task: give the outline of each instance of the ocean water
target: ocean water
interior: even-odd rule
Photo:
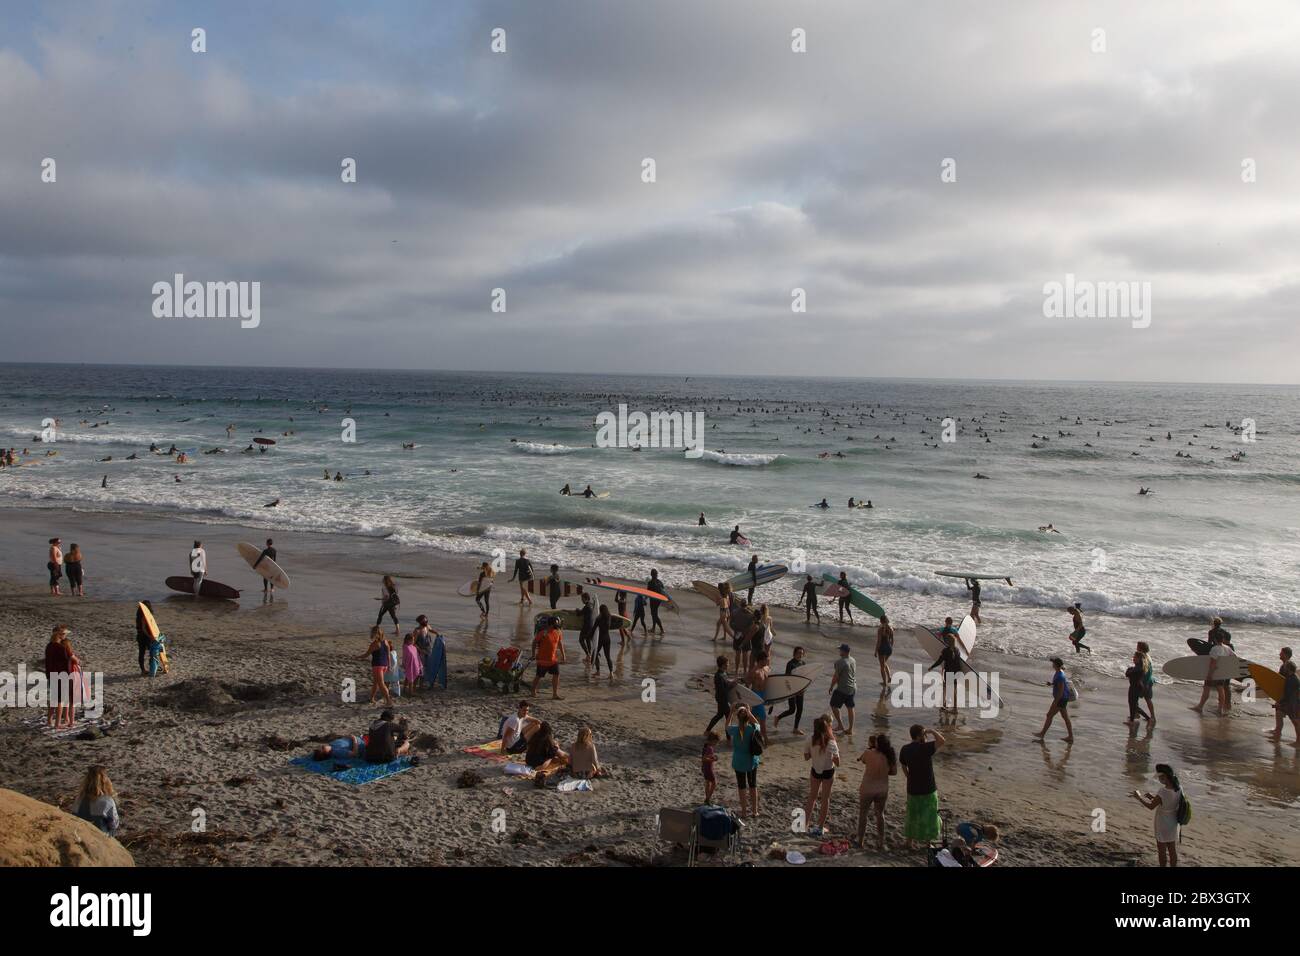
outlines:
[[[475,557],[527,547],[536,563],[639,579],[657,561],[670,584],[719,579],[744,568],[752,550],[765,561],[803,560],[811,574],[840,569],[887,607],[914,594],[964,597],[962,583],[933,576],[936,569],[1007,571],[1016,587],[987,582],[985,607],[1059,608],[1078,599],[1089,615],[1188,622],[1188,637],[1211,614],[1276,631],[1300,626],[1300,387],[577,375],[265,369],[9,365],[0,378],[0,444],[58,456],[0,473],[0,505],[175,513],[190,520],[383,537],[413,552],[431,548]],[[594,416],[621,403],[633,410],[703,412],[705,452],[692,460],[679,449],[595,448]],[[195,450],[190,465],[147,452],[150,443]],[[611,493],[601,501],[561,497],[564,483]],[[36,442],[45,418],[60,419],[54,444]],[[749,550],[731,546],[726,533],[737,523],[751,540]],[[255,435],[277,440],[269,452],[242,453]],[[1234,427],[1253,419],[1256,441],[1243,442]],[[959,428],[954,443],[939,440],[945,417]],[[849,495],[872,500],[872,510],[847,510]],[[356,421],[356,443],[343,441],[345,417]],[[341,482],[323,480],[324,471],[350,476]],[[825,496],[831,509],[809,507]],[[1051,522],[1061,534],[1036,530]]]

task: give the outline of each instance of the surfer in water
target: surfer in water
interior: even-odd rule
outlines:
[[[258,565],[265,559],[274,562],[277,556],[276,550],[273,546],[273,539],[267,538],[265,546],[252,566],[256,570]],[[274,591],[274,583],[269,579],[263,578],[263,589],[264,593],[269,593]],[[275,501],[278,505],[279,498]]]
[[[280,503],[281,498],[278,498],[268,503],[263,506],[265,508],[272,508],[277,507]]]
[[[699,516],[698,522],[698,526],[707,526],[707,522],[705,519],[705,513],[702,511]]]
[[[736,525],[730,534],[730,543],[734,545],[738,543],[739,540],[742,536],[739,525]]]
[[[1069,636],[1077,654],[1081,649],[1091,652],[1091,648],[1082,642],[1083,637],[1087,634],[1083,620],[1080,604],[1076,603],[1066,609],[1072,616],[1073,630]]]
[[[1138,494],[1144,496],[1149,495],[1154,493],[1152,489],[1145,487],[1140,486]]]
[[[589,499],[595,497],[596,495],[589,483],[582,493],[582,496]]]
[[[570,485],[567,482],[560,491],[559,494],[563,496],[571,496],[572,494]]]
[[[826,498],[823,498],[820,502],[812,506],[825,510],[831,508]]]

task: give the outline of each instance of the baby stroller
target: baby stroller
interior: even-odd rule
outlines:
[[[502,693],[519,693],[526,661],[520,659],[519,648],[505,647],[498,650],[496,658],[484,658],[479,662],[477,683],[479,688],[484,689],[491,683]]]

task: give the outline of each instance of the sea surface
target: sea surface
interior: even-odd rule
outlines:
[[[179,515],[190,521],[380,537],[414,554],[433,549],[477,559],[527,546],[536,564],[639,579],[657,562],[670,584],[720,579],[744,568],[751,552],[765,561],[804,562],[812,575],[838,569],[888,608],[914,594],[964,598],[962,582],[934,576],[941,569],[1010,573],[1015,587],[987,581],[985,607],[1053,609],[1080,600],[1087,614],[1183,623],[1191,637],[1216,613],[1234,628],[1262,626],[1275,635],[1300,625],[1300,387],[1256,386],[584,375],[279,369],[5,365],[0,380],[0,444],[30,451],[22,468],[0,470],[0,506]],[[632,410],[704,413],[704,454],[690,459],[681,449],[596,447],[595,417],[622,404]],[[596,501],[557,494],[565,483],[610,494]],[[149,451],[150,444],[191,450],[188,465]],[[1003,643],[1005,651],[1039,652],[1037,637]],[[731,546],[727,532],[738,523],[752,547]],[[256,436],[276,440],[266,453],[245,450]],[[53,442],[37,441],[49,418],[59,419]],[[873,509],[848,510],[848,497],[871,500]],[[943,419],[952,418],[955,442],[942,441]],[[1237,434],[1246,419],[1254,421],[1254,441]],[[345,418],[355,421],[355,442],[345,441]],[[796,592],[785,585],[776,599],[792,603]]]

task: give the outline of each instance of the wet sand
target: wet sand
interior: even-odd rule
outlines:
[[[681,861],[654,838],[655,811],[700,803],[699,736],[711,714],[713,606],[695,593],[674,591],[681,614],[663,613],[668,635],[660,641],[637,636],[618,657],[614,681],[586,676],[574,633],[567,632],[562,702],[539,696],[533,711],[551,722],[566,749],[582,723],[590,724],[610,776],[591,793],[564,794],[505,777],[498,764],[460,752],[490,739],[515,698],[476,687],[475,664],[508,643],[527,651],[532,615],[503,582],[495,590],[492,616],[484,626],[472,601],[454,594],[474,567],[465,557],[400,550],[381,540],[278,532],[273,535],[293,587],[263,604],[259,581],[233,550],[235,541],[262,542],[265,531],[150,517],[11,510],[0,513],[8,531],[0,562],[0,671],[38,665],[52,624],[67,623],[87,670],[103,672],[109,718],[122,722],[99,740],[55,739],[28,725],[29,710],[0,710],[0,785],[67,807],[86,764],[106,763],[119,791],[124,824],[120,838],[141,864],[311,865],[648,863]],[[998,675],[1005,708],[990,720],[969,715],[941,728],[951,743],[935,761],[942,807],[953,821],[996,822],[1004,831],[1001,865],[1147,865],[1155,862],[1151,814],[1129,796],[1133,789],[1152,790],[1155,763],[1173,763],[1196,810],[1179,851],[1191,865],[1288,865],[1300,856],[1292,821],[1300,796],[1300,750],[1262,738],[1273,719],[1265,702],[1246,704],[1228,718],[1198,717],[1186,709],[1199,693],[1194,685],[1159,686],[1157,728],[1129,733],[1122,682],[1096,674],[1081,678],[1074,745],[1063,743],[1059,720],[1044,745],[1033,740],[1049,701],[1047,664],[994,653],[999,628],[1016,626],[1017,617],[989,604],[974,663]],[[412,722],[422,763],[413,770],[356,788],[289,765],[321,738],[363,732],[381,708],[366,705],[370,674],[363,654],[382,573],[398,576],[404,631],[423,612],[448,641],[450,687],[402,699],[395,708]],[[840,744],[850,765],[871,732],[887,732],[900,747],[912,722],[935,726],[937,712],[882,702],[870,628],[803,624],[803,615],[778,608],[774,662],[779,673],[794,643],[807,647],[814,679],[805,708],[803,729],[824,709],[835,648],[842,639],[853,645],[859,676],[857,732]],[[764,815],[745,831],[745,855],[765,864],[773,847],[802,850],[814,865],[920,865],[925,854],[899,849],[904,811],[902,778],[893,784],[888,812],[892,850],[819,857],[816,839],[791,832],[791,817],[808,792],[803,745],[784,725],[771,739],[759,777]],[[245,589],[240,603],[197,601],[166,591],[161,579],[184,571],[184,557],[197,536],[209,551],[209,577]],[[86,551],[87,599],[48,597],[43,586],[45,542],[54,532]],[[137,674],[133,601],[148,597],[172,643],[172,673],[149,680]],[[830,823],[833,838],[849,835],[856,821],[857,774],[849,768],[835,780]],[[900,628],[894,669],[928,662]],[[719,751],[719,796],[734,804],[736,791],[725,747]],[[1143,621],[1109,631],[1110,639],[1140,639]],[[348,680],[355,681],[360,704],[342,701]],[[458,785],[467,770],[483,779],[471,788]],[[1105,812],[1105,832],[1093,832],[1098,809]]]

